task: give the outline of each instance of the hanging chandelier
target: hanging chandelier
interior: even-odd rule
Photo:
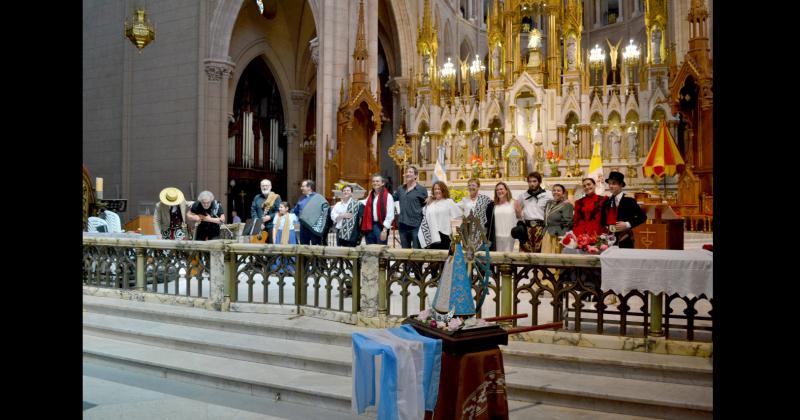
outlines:
[[[145,9],[136,9],[132,22],[129,24],[126,18],[125,27],[125,35],[138,49],[140,53],[142,49],[155,39],[155,28],[149,20],[145,20]]]

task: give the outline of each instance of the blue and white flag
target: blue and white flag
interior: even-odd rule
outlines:
[[[433,182],[441,181],[447,184],[447,178],[443,163],[438,159],[435,164],[434,170],[432,178],[433,178]]]

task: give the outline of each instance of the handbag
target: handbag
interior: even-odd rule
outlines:
[[[516,226],[511,229],[511,237],[520,241],[521,244],[527,243],[528,239],[527,226],[524,221],[518,221]]]

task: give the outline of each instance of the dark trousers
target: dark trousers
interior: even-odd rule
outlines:
[[[387,236],[387,240],[381,241],[380,238],[381,231],[383,230],[383,225],[379,223],[373,222],[371,231],[365,233],[366,244],[381,244],[386,245],[388,242],[388,233]]]
[[[420,249],[421,247],[418,238],[419,226],[414,227],[399,223],[398,226],[398,230],[400,238],[402,248],[409,249],[409,248]]]
[[[442,249],[447,250],[450,248],[451,242],[450,236],[446,235],[441,232],[439,232],[440,238],[441,236],[441,241],[433,244],[432,245],[427,248],[429,249]]]
[[[311,230],[301,224],[300,232],[300,236],[299,240],[301,245],[322,245],[322,237],[318,236]]]
[[[350,241],[342,239],[337,237],[337,246],[344,247],[354,247],[358,245],[359,245],[359,241]]]

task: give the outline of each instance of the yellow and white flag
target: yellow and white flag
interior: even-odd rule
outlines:
[[[587,177],[596,181],[596,189],[595,194],[602,195],[605,191],[604,173],[601,154],[600,153],[600,142],[595,142],[588,170]]]

